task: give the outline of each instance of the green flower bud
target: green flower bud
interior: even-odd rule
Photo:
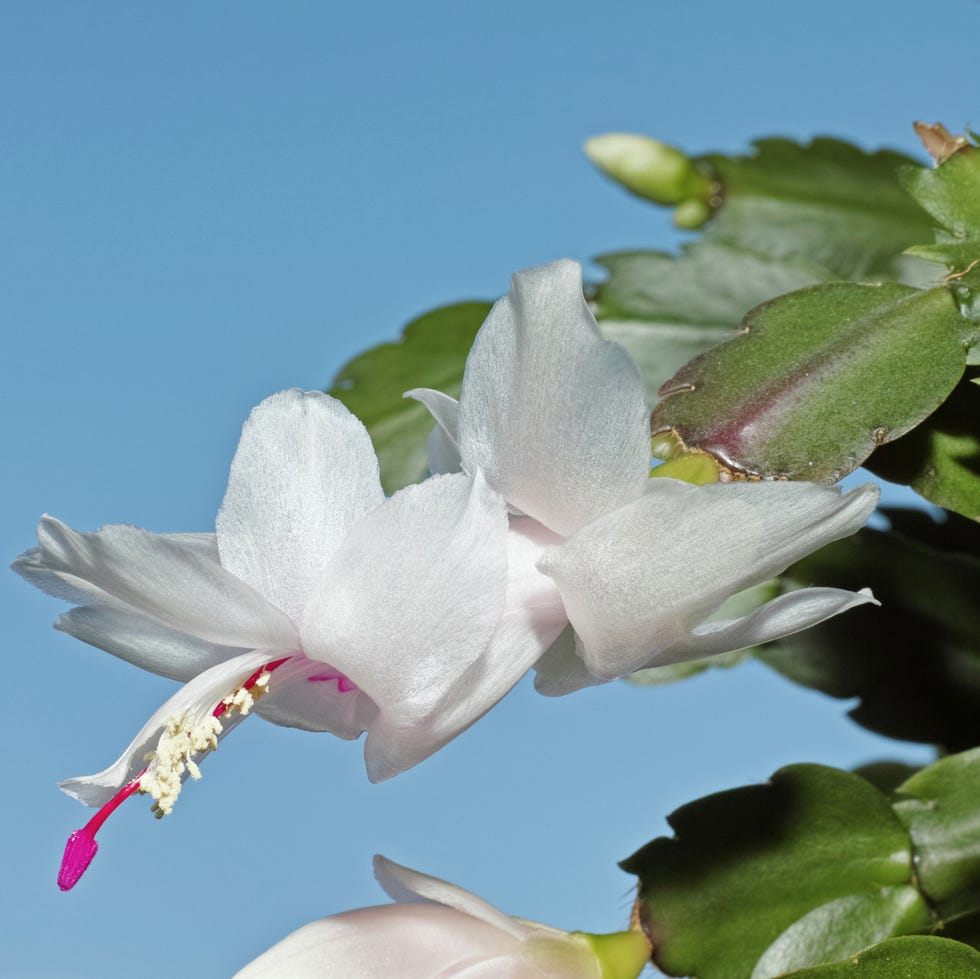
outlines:
[[[701,223],[709,217],[712,182],[696,163],[675,147],[644,136],[622,133],[610,133],[589,139],[584,145],[585,153],[606,174],[637,195],[664,206],[690,202],[700,202],[704,214]]]
[[[573,933],[578,937],[583,938],[590,946],[599,963],[602,979],[637,979],[650,958],[651,950],[649,942],[640,931],[630,931],[600,935],[585,933]]]

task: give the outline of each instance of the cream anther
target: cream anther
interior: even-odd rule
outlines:
[[[250,713],[257,699],[267,692],[271,673],[266,667],[220,701],[213,711],[200,720],[184,712],[176,713],[168,719],[155,749],[146,755],[147,769],[139,780],[139,791],[150,795],[154,801],[153,810],[158,819],[171,813],[179,795],[185,775],[197,780],[201,778],[201,772],[194,756],[202,756],[215,749],[223,727],[220,717],[228,711],[233,711],[244,717]]]

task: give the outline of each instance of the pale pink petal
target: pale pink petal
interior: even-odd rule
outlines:
[[[320,661],[303,657],[292,660],[272,677],[269,694],[258,701],[254,712],[264,719],[277,725],[315,732],[327,732],[345,740],[354,740],[375,723],[378,708],[365,693],[352,686],[339,671]]]
[[[383,501],[376,456],[365,427],[340,402],[321,393],[293,389],[276,394],[256,407],[246,422],[231,469],[226,493],[216,523],[222,565],[295,620],[299,615],[323,569],[355,523]]]
[[[459,407],[459,442],[464,470],[482,469],[491,485],[513,506],[563,536],[641,494],[649,472],[649,428],[643,381],[624,349],[602,339],[582,294],[581,271],[577,263],[562,261],[515,274],[510,293],[495,305],[476,338],[466,365]]]
[[[406,904],[359,909],[316,921],[292,933],[236,974],[235,979],[400,979],[434,979],[456,963],[508,955],[518,947],[518,941],[495,927],[468,915],[442,906],[426,904]]]
[[[399,864],[379,854],[374,857],[374,873],[379,884],[392,899],[400,903],[434,903],[456,910],[488,924],[517,939],[523,939],[532,929],[529,925],[507,915],[485,900],[465,889],[436,877],[428,875]]]

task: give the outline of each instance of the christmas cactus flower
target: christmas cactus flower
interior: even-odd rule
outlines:
[[[537,686],[543,693],[560,694],[648,667],[701,658],[771,640],[802,630],[856,605],[874,601],[870,593],[811,587],[781,595],[744,617],[719,621],[713,616],[729,597],[779,574],[799,558],[862,527],[877,502],[877,489],[870,484],[843,494],[836,488],[802,482],[729,482],[697,486],[671,478],[650,479],[649,414],[641,375],[623,347],[603,339],[583,296],[580,266],[566,260],[515,274],[510,293],[495,305],[479,332],[467,360],[459,402],[437,391],[418,389],[407,393],[426,404],[438,424],[430,440],[430,469],[439,472],[481,472],[510,505],[513,525],[532,526],[541,547],[537,568],[553,581],[573,629],[538,662]]]
[[[121,524],[82,534],[49,516],[40,520],[37,548],[22,554],[13,567],[31,583],[78,606],[60,618],[56,627],[154,673],[185,681],[185,686],[151,717],[120,758],[103,772],[62,782],[64,791],[100,812],[69,840],[59,881],[64,890],[74,885],[96,853],[95,833],[113,809],[135,792],[152,795],[158,815],[170,813],[185,778],[200,776],[197,761],[252,710],[272,722],[353,739],[366,731],[365,756],[369,777],[378,781],[414,765],[456,736],[499,700],[527,671],[564,625],[562,610],[532,566],[538,546],[529,536],[508,529],[505,505],[479,474],[439,476],[384,499],[372,444],[363,425],[338,402],[320,393],[292,390],[275,395],[255,408],[244,428],[213,534],[156,534]]]
[[[375,858],[375,875],[388,894],[398,903],[355,910],[315,921],[286,937],[239,972],[234,979],[346,979],[437,979],[450,976],[464,979],[636,979],[649,958],[650,948],[644,936],[635,930],[603,936],[564,932],[547,926],[510,917],[468,891],[441,880],[411,870],[379,856]]]

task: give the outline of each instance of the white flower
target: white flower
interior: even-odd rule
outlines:
[[[643,968],[650,952],[647,941],[638,931],[599,936],[570,933],[510,917],[473,894],[447,882],[411,870],[379,856],[375,858],[375,872],[380,884],[399,903],[356,910],[315,921],[286,937],[236,974],[235,979],[447,979],[588,979],[635,979]]]
[[[579,265],[566,260],[516,274],[509,294],[495,305],[480,331],[467,360],[459,402],[429,389],[407,392],[427,405],[439,424],[429,443],[432,471],[482,472],[524,522],[537,524],[542,550],[537,566],[558,588],[575,638],[558,642],[538,663],[537,687],[544,693],[559,694],[648,667],[705,657],[771,640],[804,629],[853,606],[874,601],[870,593],[815,587],[782,595],[742,619],[709,621],[728,597],[776,575],[803,556],[860,528],[875,507],[878,490],[870,484],[842,495],[838,489],[802,482],[737,482],[696,486],[667,478],[649,479],[649,412],[640,374],[624,349],[603,339],[583,297]]]
[[[118,524],[85,535],[48,516],[38,526],[39,547],[20,556],[13,567],[36,586],[79,605],[58,620],[57,627],[150,671],[187,682],[146,724],[117,762],[101,773],[63,782],[64,791],[101,812],[69,841],[60,884],[72,887],[95,853],[94,833],[117,804],[136,791],[150,793],[160,814],[169,812],[185,777],[199,777],[196,761],[252,709],[272,722],[354,739],[366,730],[365,761],[372,781],[389,777],[419,762],[472,724],[519,680],[564,626],[560,603],[542,589],[532,563],[538,545],[519,532],[509,531],[504,503],[479,474],[439,476],[384,499],[376,459],[367,431],[340,403],[320,393],[291,390],[276,395],[255,408],[243,430],[214,534],[157,534]]]

